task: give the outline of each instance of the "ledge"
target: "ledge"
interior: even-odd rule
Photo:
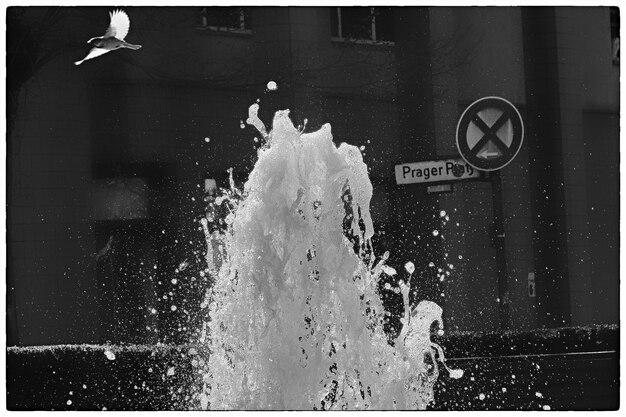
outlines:
[[[619,406],[619,328],[616,324],[516,332],[459,332],[433,338],[444,350],[449,366],[464,369],[465,375],[460,379],[450,379],[442,368],[435,390],[435,403],[429,408],[445,410],[540,410],[547,406],[552,410],[615,409]],[[8,347],[6,352],[7,366],[7,410],[167,410],[186,410],[199,408],[189,396],[198,386],[201,376],[191,363],[207,354],[201,345],[103,345],[83,344],[42,346]]]
[[[447,357],[454,358],[507,356],[518,355],[558,354],[582,352],[619,351],[619,327],[615,325],[596,325],[598,326],[570,327],[521,331],[493,332],[455,332],[433,337],[433,341],[441,345]]]

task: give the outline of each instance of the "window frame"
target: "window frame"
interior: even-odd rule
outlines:
[[[252,28],[246,28],[245,9],[247,9],[243,6],[229,6],[234,8],[235,7],[239,9],[239,27],[219,26],[209,25],[207,15],[210,8],[222,7],[220,6],[209,6],[205,7],[201,7],[200,14],[200,22],[198,29],[202,30],[206,30],[217,33],[230,34],[252,34]]]
[[[337,6],[330,9],[336,14],[337,24],[337,36],[333,36],[331,30],[331,41],[337,42],[363,44],[378,45],[387,45],[392,46],[396,43],[393,41],[381,40],[377,39],[375,6],[369,6],[370,16],[370,29],[371,37],[370,39],[360,38],[347,38],[343,36],[341,16],[341,9],[344,9],[350,6]]]

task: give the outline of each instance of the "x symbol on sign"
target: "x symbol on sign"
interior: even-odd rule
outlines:
[[[489,142],[491,142],[496,145],[502,154],[504,156],[508,154],[510,150],[508,146],[498,137],[497,132],[510,118],[508,112],[503,112],[502,114],[490,128],[483,120],[482,120],[478,114],[471,120],[483,133],[484,135],[475,145],[472,150],[472,151],[476,157],[483,147]]]

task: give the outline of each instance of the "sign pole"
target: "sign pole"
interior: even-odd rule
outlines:
[[[500,170],[491,171],[492,194],[493,200],[494,234],[493,239],[495,243],[498,286],[499,326],[502,331],[510,329],[510,320],[508,288],[508,273],[505,248],[505,234],[503,216],[502,181],[501,182]]]
[[[493,215],[494,219],[492,241],[496,251],[496,256],[498,291],[499,324],[502,331],[510,329],[510,320],[508,282],[508,274],[505,247],[505,233],[503,219],[502,184],[500,170],[513,160],[521,148],[524,136],[524,125],[520,114],[516,107],[509,101],[500,97],[488,96],[477,100],[465,109],[458,122],[456,136],[457,149],[464,160],[476,169],[491,172]]]

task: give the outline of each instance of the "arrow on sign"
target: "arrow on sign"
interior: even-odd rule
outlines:
[[[486,150],[483,151],[477,154],[477,156],[485,159],[492,158],[496,158],[500,156],[502,154],[499,152],[490,152]]]

